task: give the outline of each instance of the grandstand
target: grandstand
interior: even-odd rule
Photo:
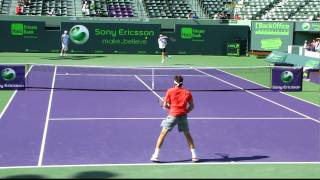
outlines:
[[[243,20],[281,20],[304,21],[308,21],[319,20],[320,16],[319,10],[320,6],[320,1],[316,0],[229,0],[87,0],[88,6],[88,13],[83,13],[83,6],[86,1],[61,0],[30,0],[30,4],[24,5],[24,11],[23,15],[32,16],[74,16],[79,17],[88,16],[122,18],[163,18],[168,19],[170,18],[187,19],[190,13],[195,13],[202,19],[219,19],[219,16],[222,12],[229,16],[226,18],[232,18],[236,16]],[[7,15],[15,15],[15,8],[19,0],[0,0],[0,14]]]

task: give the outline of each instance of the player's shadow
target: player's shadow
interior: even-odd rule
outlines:
[[[103,171],[84,171],[86,172],[81,172],[76,174],[71,178],[74,179],[91,179],[89,178],[96,179],[104,179],[113,178],[118,175],[117,174],[109,172]]]
[[[48,177],[40,175],[26,174],[22,174],[18,175],[15,175],[4,177],[4,179],[48,179]]]
[[[269,158],[269,156],[261,155],[249,156],[235,157],[231,157],[227,154],[221,153],[215,153],[222,158],[200,158],[198,162],[198,163],[205,162],[232,162],[247,161],[263,159]],[[176,163],[191,162],[191,159],[184,159],[186,160],[170,161],[161,161],[158,163]]]
[[[64,56],[50,57],[46,57],[42,59],[53,60],[86,60],[90,59],[103,58],[108,57],[106,56],[85,56],[75,55],[77,56],[71,55],[67,55],[69,56]]]

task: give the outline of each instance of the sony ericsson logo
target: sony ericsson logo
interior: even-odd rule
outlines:
[[[81,45],[86,43],[89,39],[89,31],[85,26],[81,25],[76,25],[72,27],[69,32],[70,40],[74,43],[78,45]]]
[[[2,70],[1,73],[1,78],[6,81],[11,81],[15,79],[16,79],[16,73],[14,69],[10,68],[6,68]]]
[[[294,76],[292,72],[290,71],[285,71],[283,72],[282,72],[280,77],[282,82],[286,84],[288,84],[292,82],[294,78]]]

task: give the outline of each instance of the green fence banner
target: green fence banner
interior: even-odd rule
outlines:
[[[119,53],[124,54],[128,53],[143,54],[154,54],[159,50],[158,46],[157,39],[160,33],[161,28],[159,24],[139,24],[107,23],[79,23],[63,22],[61,25],[61,35],[64,30],[68,30],[71,42],[70,45],[70,53]]]
[[[320,33],[320,22],[296,22],[295,27],[295,31],[306,32],[316,32]]]
[[[267,21],[252,21],[251,30],[251,49],[253,50],[266,51],[271,51],[275,50],[282,51],[287,51],[288,45],[292,45],[293,41],[293,31],[294,23],[292,22],[287,22]]]

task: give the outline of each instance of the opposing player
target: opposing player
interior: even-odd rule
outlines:
[[[183,83],[183,77],[178,75],[174,77],[174,82],[175,86],[167,90],[166,95],[164,99],[163,106],[169,110],[169,114],[166,119],[163,120],[161,124],[162,130],[159,136],[157,141],[155,150],[150,160],[154,162],[159,162],[159,157],[160,149],[162,145],[167,134],[177,125],[179,132],[183,132],[185,136],[189,146],[191,153],[193,162],[198,162],[199,160],[197,156],[193,139],[189,131],[188,121],[187,118],[187,114],[192,111],[194,107],[193,98],[191,92],[186,89],[182,87]]]
[[[62,45],[60,56],[67,56],[68,47],[69,43],[69,37],[68,32],[69,31],[65,30],[61,37],[61,41]]]
[[[158,38],[158,43],[161,54],[161,63],[164,63],[166,57],[171,58],[171,56],[169,56],[166,49],[167,43],[167,41],[168,37],[162,34],[160,34]]]

